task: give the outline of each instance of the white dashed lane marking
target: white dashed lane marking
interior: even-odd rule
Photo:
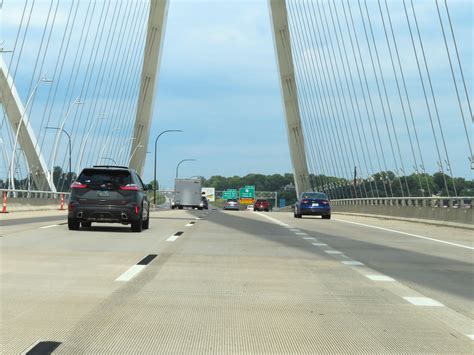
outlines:
[[[150,262],[157,257],[157,254],[150,254],[145,257],[136,264],[131,267],[125,272],[116,279],[115,281],[119,281],[124,282],[128,281],[132,279],[138,274],[143,271]]]
[[[376,281],[392,282],[395,281],[394,279],[388,276],[382,275],[364,275],[371,280]]]
[[[474,334],[466,334],[466,336],[472,340],[474,340]]]
[[[176,241],[183,233],[184,232],[178,232],[168,238],[167,241],[172,242]]]
[[[342,252],[334,250],[326,250],[324,251],[328,254],[342,254]]]
[[[341,262],[345,265],[352,266],[363,266],[364,264],[358,261],[352,260],[348,260],[350,261],[343,261]]]
[[[405,300],[417,306],[436,307],[442,307],[445,306],[441,303],[433,299],[426,297],[403,297]]]
[[[317,246],[329,246],[327,244],[323,243],[312,243],[312,245]]]
[[[303,232],[295,232],[296,235],[305,236],[309,235],[308,234]]]
[[[314,240],[317,238],[311,237],[303,237],[303,239],[308,240]]]

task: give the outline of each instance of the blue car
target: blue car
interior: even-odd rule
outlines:
[[[294,210],[294,218],[302,218],[303,215],[313,215],[322,216],[323,219],[331,219],[331,208],[329,199],[327,195],[323,193],[319,192],[303,192],[296,204]]]

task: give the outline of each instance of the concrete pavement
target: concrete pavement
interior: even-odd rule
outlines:
[[[74,232],[68,231],[66,225],[46,221],[2,227],[0,284],[1,288],[2,353],[14,354],[46,347],[58,354],[251,353],[473,353],[472,307],[473,250],[431,240],[436,239],[472,248],[468,231],[420,225],[416,226],[348,216],[337,218],[345,221],[310,219],[296,220],[288,213],[153,211],[150,229],[139,234],[129,232],[129,227],[117,225],[100,225]],[[399,228],[403,234],[372,227],[390,229]],[[422,239],[408,234],[431,238]]]

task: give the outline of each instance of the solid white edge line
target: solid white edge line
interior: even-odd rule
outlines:
[[[472,250],[474,250],[474,247],[472,247],[460,244],[450,242],[432,238],[427,237],[405,232],[395,230],[376,226],[369,225],[361,223],[344,220],[338,219],[333,219],[333,220],[362,226],[391,232],[405,235],[417,238],[428,240],[445,244],[455,246]]]
[[[445,306],[441,303],[431,298],[425,297],[404,297],[402,298],[416,306],[435,307],[443,307]]]
[[[51,225],[40,227],[40,229],[44,229],[51,228],[59,226],[58,224],[54,224],[56,225]]]
[[[178,235],[173,235],[169,237],[166,241],[172,242],[176,241],[179,237]]]
[[[128,270],[118,277],[115,281],[128,281],[132,279],[146,267],[146,265],[133,265],[133,266],[128,269]]]

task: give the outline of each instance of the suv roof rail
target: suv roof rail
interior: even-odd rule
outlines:
[[[107,165],[93,165],[93,168],[113,168],[126,169],[130,169],[129,167],[123,166]]]

